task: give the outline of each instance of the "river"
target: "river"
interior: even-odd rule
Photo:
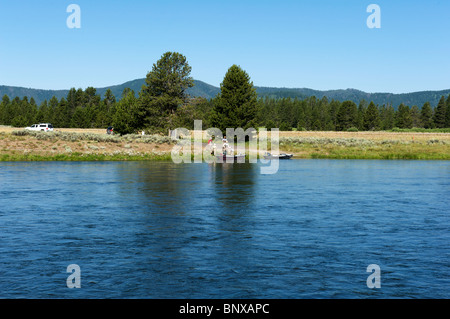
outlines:
[[[313,298],[450,298],[450,215],[450,161],[307,160],[281,160],[277,174],[262,175],[259,164],[209,164],[205,163],[177,164],[165,162],[0,162],[0,298],[283,298],[290,299]],[[78,265],[79,288],[68,288],[68,265]],[[369,287],[368,279],[373,273],[366,268],[370,265],[377,265],[379,287]]]

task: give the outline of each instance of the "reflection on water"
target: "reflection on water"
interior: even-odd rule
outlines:
[[[259,169],[255,164],[244,163],[242,164],[210,164],[209,167],[212,185],[214,189],[215,196],[219,209],[230,212],[237,211],[241,211],[249,206],[254,199],[254,187]]]
[[[254,199],[254,187],[259,169],[256,165],[247,163],[239,164],[190,164],[159,163],[156,167],[149,163],[133,163],[133,165],[121,166],[117,172],[117,176],[122,182],[121,193],[139,202],[140,208],[152,213],[186,214],[187,210],[192,212],[192,203],[197,208],[213,207],[219,211],[226,211],[231,212],[249,207]]]
[[[434,161],[355,161],[301,160],[281,162],[279,172],[273,175],[261,175],[259,164],[182,164],[151,162],[77,163],[0,163],[0,256],[0,297],[43,298],[332,298],[388,297],[449,298],[448,240],[450,196],[450,163]],[[371,290],[366,287],[366,267],[373,263],[380,264],[382,275],[382,289]],[[66,267],[71,263],[79,264],[82,274],[82,289],[75,290],[66,288]]]

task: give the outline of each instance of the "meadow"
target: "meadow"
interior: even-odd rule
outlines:
[[[280,150],[294,154],[298,158],[321,158],[344,159],[410,159],[433,160],[450,160],[450,133],[396,132],[375,131],[373,132],[284,132],[280,133]]]
[[[176,144],[167,136],[130,134],[121,136],[117,135],[107,135],[104,129],[57,129],[53,132],[46,133],[29,131],[0,125],[0,161],[36,161],[53,160],[58,161],[133,160],[170,160],[172,147]],[[292,153],[298,159],[318,158],[339,159],[407,159],[430,160],[450,160],[450,133],[432,132],[403,132],[381,131],[359,132],[292,131],[287,132],[279,132],[279,148],[280,152]]]

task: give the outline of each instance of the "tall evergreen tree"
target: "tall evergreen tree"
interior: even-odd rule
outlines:
[[[61,99],[55,108],[55,111],[53,119],[54,123],[54,127],[65,128],[70,127],[71,125],[71,116],[67,101],[65,98],[61,98]],[[53,96],[51,100],[50,99],[50,104],[53,105]]]
[[[363,129],[366,130],[374,130],[379,128],[380,126],[380,120],[379,111],[377,107],[374,103],[375,102],[371,101],[364,114],[364,124]]]
[[[344,101],[341,105],[338,111],[337,116],[337,122],[336,129],[339,131],[343,131],[348,129],[352,127],[357,127],[358,123],[358,110],[357,106],[354,102],[350,101]]]
[[[411,125],[414,129],[415,126],[417,128],[422,127],[421,116],[420,110],[419,109],[417,105],[413,105],[410,111]]]
[[[433,111],[429,102],[427,102],[422,106],[420,118],[422,125],[425,129],[429,129],[434,127],[433,116]]]
[[[304,110],[304,103],[302,100],[300,103],[299,101],[296,107],[297,107],[297,130],[301,131],[306,129],[305,115]],[[272,128],[268,126],[267,126],[267,128]]]
[[[367,101],[363,100],[361,100],[358,106],[358,122],[356,127],[360,130],[365,130],[365,114],[368,106],[367,105]]]
[[[245,129],[256,126],[257,102],[257,94],[248,74],[239,66],[233,64],[228,70],[220,87],[220,92],[214,100],[214,106],[211,120],[214,127],[218,128],[225,134],[227,128],[241,128]]]
[[[405,105],[406,104],[401,103],[398,108],[396,114],[396,126],[399,128],[410,128],[412,127],[412,123],[410,114],[410,110],[409,106]]]
[[[74,111],[71,119],[70,126],[74,128],[87,128],[86,109],[81,106],[77,106]]]
[[[74,109],[78,106],[77,97],[77,91],[75,88],[71,88],[69,91],[67,96],[66,99],[67,106],[69,110],[76,110]]]
[[[104,99],[99,102],[96,108],[96,113],[93,117],[94,126],[98,128],[105,128],[112,125],[112,118],[115,111],[116,98],[115,97],[110,89],[107,89],[104,96]]]
[[[165,52],[162,56],[152,68],[152,71],[147,74],[145,82],[140,93],[139,101],[140,103],[139,112],[138,125],[142,127],[146,126],[163,127],[167,125],[167,118],[176,112],[177,108],[188,102],[188,95],[186,90],[194,85],[193,79],[190,75],[192,69],[189,65],[185,56],[176,52]]]
[[[47,100],[44,100],[39,107],[36,117],[36,123],[45,123],[50,122],[50,123],[52,122],[48,120],[48,105]]]
[[[384,130],[388,130],[392,129],[395,125],[395,110],[391,104],[390,104],[385,105],[384,103],[380,109],[380,121],[381,129]]]
[[[312,128],[313,117],[312,114],[312,109],[314,108],[316,101],[316,97],[312,96],[306,99],[305,99],[303,104],[302,105],[304,117],[304,126],[307,130],[311,130]]]
[[[109,107],[113,104],[116,103],[116,98],[111,90],[111,89],[108,88],[105,93],[104,96],[104,100],[107,106]]]
[[[336,130],[337,120],[337,115],[340,105],[339,101],[333,99],[330,103],[330,112],[331,122],[332,126],[331,126],[330,130]]]
[[[138,101],[135,95],[134,91],[130,90],[126,94],[116,105],[116,111],[113,117],[113,124],[115,132],[122,134],[129,134],[136,133],[138,127],[137,118],[136,114],[138,106]]]
[[[47,121],[50,123],[52,123],[54,127],[58,127],[56,122],[57,110],[59,103],[58,99],[54,96],[52,96],[47,105],[48,107],[48,112]]]
[[[446,128],[450,128],[450,94],[449,94],[447,99],[446,102],[446,119],[445,126]]]
[[[10,99],[9,99],[8,95],[5,94],[2,98],[2,102],[0,104],[0,124],[3,125],[7,125],[7,113],[8,107],[10,103]]]
[[[434,113],[434,122],[436,127],[439,128],[444,128],[446,125],[446,104],[444,96],[442,96],[439,101]]]

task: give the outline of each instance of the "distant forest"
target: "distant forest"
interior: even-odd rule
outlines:
[[[389,104],[377,105],[370,101],[362,100],[358,105],[351,101],[345,101],[329,100],[325,97],[318,99],[313,96],[302,99],[262,97],[258,99],[255,122],[258,127],[277,128],[283,131],[298,130],[336,131],[357,130],[361,131],[370,130],[390,130],[396,128],[404,129],[409,128],[450,128],[450,95],[441,97],[437,106],[433,108],[428,101],[420,107],[416,105],[410,106],[402,104],[395,107]],[[0,125],[8,125],[16,127],[25,127],[35,123],[52,123],[55,128],[104,128],[116,124],[117,120],[116,114],[136,93],[129,89],[124,89],[121,98],[117,100],[110,89],[102,96],[98,95],[95,88],[90,87],[85,90],[72,88],[65,97],[58,100],[55,96],[37,105],[34,99],[26,97],[22,98],[16,97],[11,100],[7,95],[3,96],[0,106]],[[184,127],[188,129],[193,129],[194,120],[202,120],[204,129],[211,127],[211,115],[216,100],[197,97],[188,99],[187,103],[178,107],[169,124],[169,128]]]
[[[223,131],[227,128],[277,128],[283,131],[299,130],[318,131],[356,131],[422,128],[427,129],[439,129],[450,128],[450,94],[441,96],[435,108],[430,102],[425,102],[421,105],[408,105],[404,102],[396,106],[385,103],[381,105],[373,101],[359,100],[358,104],[348,98],[344,100],[312,97],[272,97],[270,91],[265,91],[266,95],[258,94],[248,73],[237,65],[231,66],[226,73],[218,93],[213,98],[193,97],[188,93],[190,89],[195,88],[195,81],[190,75],[192,69],[185,56],[177,52],[165,52],[153,66],[138,92],[128,87],[124,88],[117,99],[112,90],[108,89],[99,95],[96,88],[70,89],[65,97],[58,98],[55,96],[38,104],[33,97],[16,97],[11,100],[5,93],[0,104],[0,125],[8,125],[16,127],[24,127],[39,123],[52,123],[55,128],[105,128],[113,125],[116,132],[122,134],[136,133],[140,131],[167,134],[169,129],[182,128],[193,129],[194,120],[202,120],[204,129],[215,127]]]

